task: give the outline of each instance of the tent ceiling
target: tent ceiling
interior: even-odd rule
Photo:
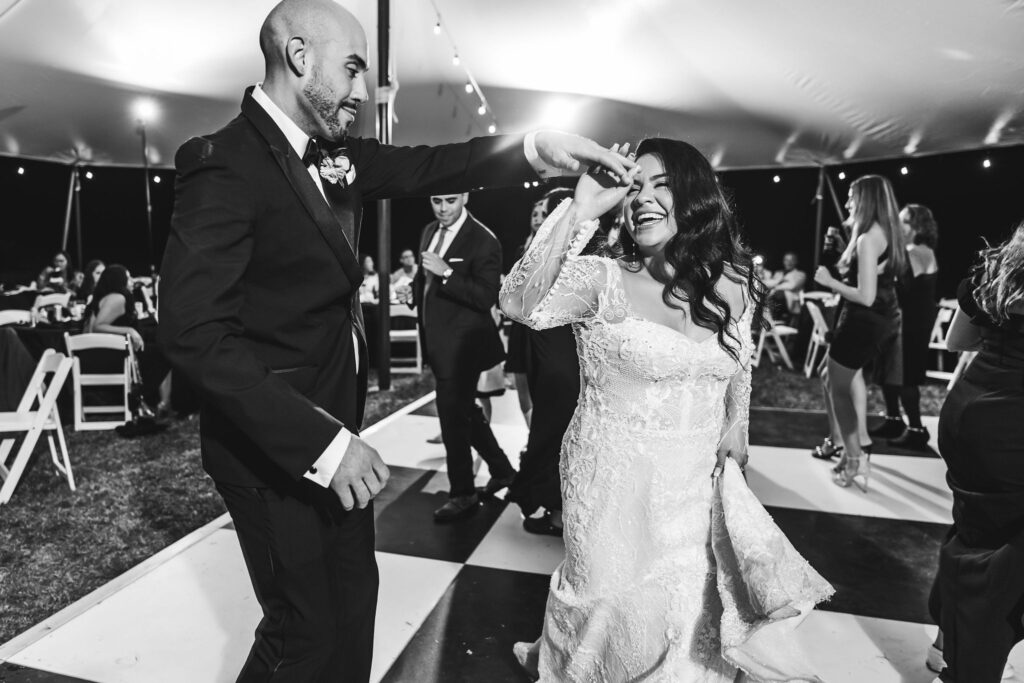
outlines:
[[[504,133],[553,124],[610,142],[657,134],[692,140],[723,167],[790,165],[933,153],[1024,142],[1024,3],[1020,0],[863,0],[856,2],[805,0],[435,0],[463,61],[479,82]],[[274,0],[0,0],[0,153],[70,161],[77,155],[91,163],[141,164],[141,143],[130,106],[143,94],[157,101],[160,114],[148,127],[152,163],[170,166],[175,148],[189,136],[211,131],[236,114],[242,90],[263,74],[255,36]],[[430,0],[391,0],[394,56],[399,83],[394,134],[396,143],[447,142],[485,133],[491,119],[477,115],[475,96],[464,93],[465,72],[452,64],[450,42],[431,31],[436,18]],[[376,61],[374,0],[344,0],[368,29],[372,61]],[[364,107],[356,133],[373,135],[373,107]]]

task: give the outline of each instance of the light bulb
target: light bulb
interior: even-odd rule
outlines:
[[[455,54],[452,59],[452,61],[453,65],[458,66],[460,63],[460,59],[458,55],[459,54]]]
[[[442,29],[440,21],[439,21],[434,25],[433,30],[434,35],[440,35]]]
[[[161,182],[161,178],[159,175],[155,175],[153,178],[154,183],[160,184],[159,183]]]
[[[465,92],[468,93],[472,93],[474,89],[472,83],[468,82],[465,85]]]
[[[773,178],[773,182],[776,183],[780,183],[781,179],[779,175],[775,175]]]
[[[496,125],[492,123],[488,127],[488,131],[491,135],[492,134],[496,133]]]
[[[85,175],[86,179],[93,179],[94,176],[92,172],[91,171],[87,171]]]
[[[900,172],[902,175],[908,175],[909,171],[909,170],[906,166],[902,166],[904,167],[901,167]]]
[[[481,104],[478,108],[478,114],[482,116],[486,113],[486,109],[485,105]]]
[[[25,171],[24,167],[20,167],[17,169],[17,173],[20,175],[24,175]]]
[[[846,176],[845,172],[840,172],[838,175],[839,180],[845,180]]]
[[[985,158],[982,163],[983,167],[987,169],[991,167],[991,163],[990,159]]]
[[[530,183],[531,182],[528,181],[524,182],[524,187],[525,189],[529,189],[530,187]]]

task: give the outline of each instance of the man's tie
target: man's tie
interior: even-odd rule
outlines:
[[[437,237],[436,243],[430,251],[433,253],[440,255],[445,242],[447,232],[450,231],[448,227],[439,224],[437,232],[436,231]],[[426,289],[429,289],[433,281],[437,276],[429,270],[424,270]]]

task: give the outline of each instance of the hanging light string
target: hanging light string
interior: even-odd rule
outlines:
[[[452,62],[454,66],[461,66],[466,75],[466,93],[474,92],[478,100],[477,115],[482,116],[489,115],[491,122],[487,129],[492,135],[497,129],[497,120],[495,114],[472,72],[460,55],[457,45],[448,26],[443,21],[436,0],[430,0],[436,19],[433,28],[434,35],[444,34],[452,48]],[[453,95],[458,98],[458,92],[452,87]]]

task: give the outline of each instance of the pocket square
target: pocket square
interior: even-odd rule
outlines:
[[[448,263],[452,263],[463,262],[464,260],[463,258],[455,257],[453,258],[448,259]]]

